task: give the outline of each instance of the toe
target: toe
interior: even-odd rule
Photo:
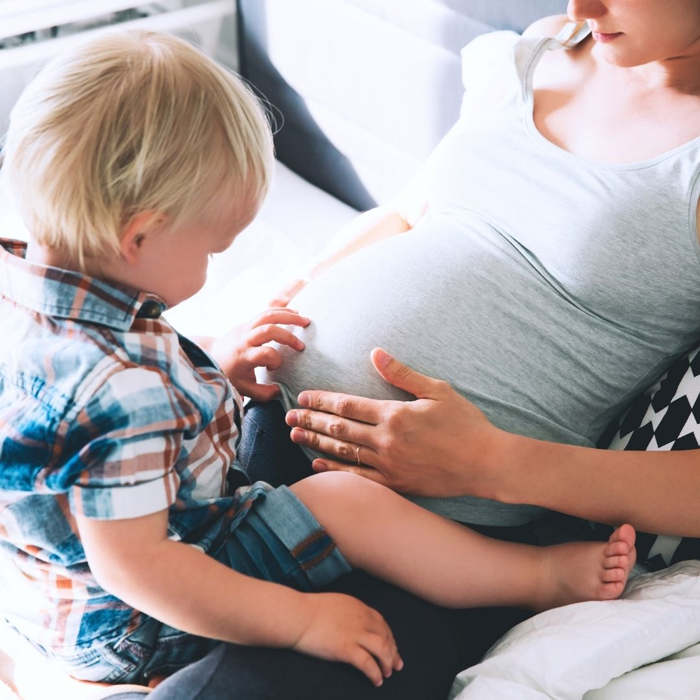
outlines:
[[[603,563],[604,569],[612,569],[619,568],[624,570],[628,568],[629,564],[629,556],[610,556],[604,558]]]
[[[613,582],[602,584],[599,589],[599,600],[607,600],[617,598],[621,595],[624,589],[624,582]]]
[[[627,542],[618,540],[613,542],[609,542],[606,546],[604,552],[605,556],[621,555],[625,555],[629,553],[631,546]]]
[[[613,532],[609,539],[610,543],[617,541],[626,542],[630,547],[634,545],[636,534],[634,528],[629,524],[623,524]]]
[[[627,573],[624,568],[612,568],[610,569],[603,569],[601,576],[601,580],[605,583],[621,582],[626,579]]]

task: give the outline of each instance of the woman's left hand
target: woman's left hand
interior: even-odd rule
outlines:
[[[322,391],[304,391],[299,397],[300,408],[288,411],[286,421],[293,428],[291,435],[293,441],[330,455],[313,461],[315,471],[337,470],[354,472],[403,493],[436,497],[446,497],[467,494],[489,498],[499,495],[502,462],[497,455],[508,434],[494,427],[477,407],[455,391],[448,383],[418,373],[379,349],[372,351],[372,361],[379,374],[388,382],[418,397],[412,401],[377,400]]]
[[[302,316],[296,311],[285,308],[269,308],[252,321],[237,327],[222,337],[211,341],[207,348],[231,382],[241,394],[256,400],[265,402],[275,398],[279,393],[279,387],[275,384],[259,384],[255,375],[255,367],[265,367],[269,370],[278,369],[282,363],[282,356],[278,349],[266,344],[273,341],[298,351],[304,350],[304,343],[289,330],[281,326],[294,326],[307,327],[311,320]]]
[[[306,287],[310,280],[307,278],[297,278],[287,283],[281,290],[280,290],[275,294],[274,298],[270,300],[268,305],[271,307],[286,307],[299,292]]]

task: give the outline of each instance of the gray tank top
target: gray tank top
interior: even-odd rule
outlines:
[[[696,206],[699,191],[700,137],[647,161],[621,164],[602,163],[571,154],[545,139],[533,124],[532,76],[542,52],[562,45],[553,40],[529,40],[507,31],[477,37],[463,52],[465,95],[460,119],[426,163],[431,210],[414,229],[349,256],[308,286],[293,303],[314,322],[300,333],[307,346],[303,353],[286,352],[283,368],[267,378],[282,385],[284,406],[293,407],[299,390],[318,388],[382,398],[408,398],[379,379],[369,362],[370,349],[379,345],[420,372],[444,379],[480,407],[494,424],[518,434],[579,445],[592,445],[610,418],[678,354],[700,338],[700,248],[696,234]],[[519,525],[536,517],[540,509],[527,505],[510,505],[469,497],[415,500],[427,508],[463,522],[494,525]]]

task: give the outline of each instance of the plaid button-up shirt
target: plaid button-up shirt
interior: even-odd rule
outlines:
[[[244,482],[234,462],[240,427],[241,398],[220,370],[198,346],[179,335],[160,315],[166,305],[157,297],[71,271],[25,262],[25,244],[0,238],[0,591],[0,615],[43,648],[63,651],[99,639],[115,638],[135,628],[147,618],[101,589],[88,568],[73,514],[103,519],[131,518],[169,509],[169,536],[209,552],[218,548],[225,534],[249,504],[245,488],[234,490],[231,485]]]

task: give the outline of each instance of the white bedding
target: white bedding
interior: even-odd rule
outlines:
[[[641,698],[700,699],[700,561],[687,561],[653,574],[643,574],[631,580],[622,599],[612,601],[579,603],[540,613],[515,627],[492,648],[483,661],[459,674],[452,689],[451,700],[543,700],[548,697],[563,700],[626,700]]]

